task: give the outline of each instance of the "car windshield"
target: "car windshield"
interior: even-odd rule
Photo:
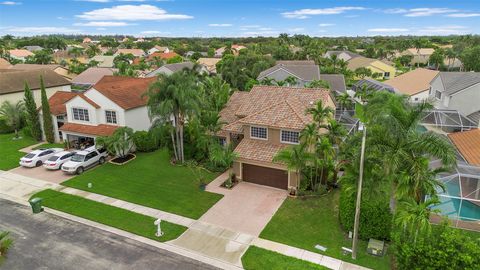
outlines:
[[[48,161],[55,161],[60,157],[56,156],[53,156],[49,158]]]
[[[28,158],[29,158],[29,159],[34,157],[37,155],[33,154],[29,153],[31,154],[28,154],[23,157]]]
[[[85,155],[76,154],[72,157],[71,161],[78,162],[82,162],[84,160],[85,156]]]

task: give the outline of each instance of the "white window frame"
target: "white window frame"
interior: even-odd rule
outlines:
[[[104,111],[105,113],[105,123],[109,124],[118,125],[118,116],[117,111],[113,110],[110,110],[108,109]],[[108,122],[107,112],[114,113],[114,118],[115,122],[114,123],[112,122]]]
[[[435,90],[435,94],[434,92],[435,97],[437,100],[441,100],[442,98],[443,93],[441,91]],[[440,93],[440,97],[437,97],[437,93]]]
[[[268,129],[267,127],[255,126],[250,126],[250,138],[254,139],[263,140],[268,140]],[[252,135],[252,129],[254,128],[265,129],[266,131],[266,137],[264,138],[260,137],[256,137]]]
[[[78,107],[72,107],[72,119],[75,121],[90,122],[90,119],[89,112],[88,108]],[[85,118],[84,116],[84,120],[81,119],[77,119],[76,120],[74,111],[75,109],[79,110],[86,111],[86,115],[88,119],[89,120],[85,120]],[[78,114],[79,116],[81,115],[79,114]]]
[[[300,133],[299,131],[291,130],[282,130],[284,129],[280,130],[280,142],[286,144],[291,144],[298,145],[300,142]],[[284,132],[293,132],[298,133],[298,142],[284,141],[282,138],[283,131]]]

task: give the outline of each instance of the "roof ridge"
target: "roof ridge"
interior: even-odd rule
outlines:
[[[303,117],[299,115],[299,114],[292,104],[290,104],[290,100],[294,98],[298,100],[300,102],[302,101],[297,98],[299,97],[292,97],[291,99],[287,99],[285,100],[288,106],[292,109],[295,114],[304,124],[308,124],[308,123],[304,121]]]

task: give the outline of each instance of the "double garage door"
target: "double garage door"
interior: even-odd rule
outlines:
[[[283,170],[275,169],[264,167],[248,164],[242,163],[242,177],[243,181],[249,182],[257,184],[269,186],[286,190],[288,187],[288,175],[287,171]]]

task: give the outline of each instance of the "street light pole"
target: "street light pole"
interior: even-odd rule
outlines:
[[[358,246],[358,232],[359,228],[360,210],[361,203],[362,185],[363,180],[364,162],[364,158],[366,139],[366,127],[367,126],[363,125],[363,134],[361,147],[360,168],[359,175],[359,179],[357,191],[356,206],[355,214],[354,229],[353,239],[352,252],[352,259],[356,259],[357,252]]]

